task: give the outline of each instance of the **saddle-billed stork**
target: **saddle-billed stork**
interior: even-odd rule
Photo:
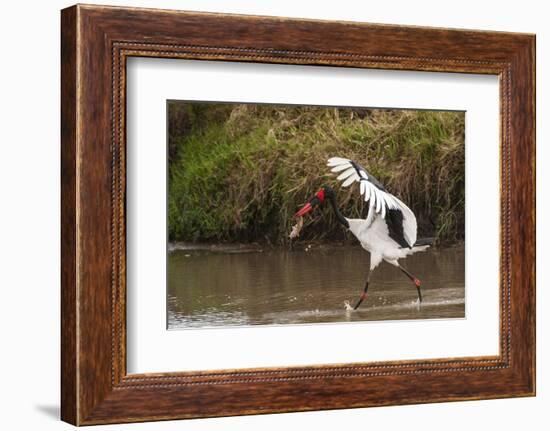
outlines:
[[[336,218],[345,228],[349,229],[360,242],[362,247],[370,253],[370,267],[364,289],[353,309],[356,310],[366,298],[370,280],[370,274],[383,260],[399,268],[414,284],[417,290],[419,304],[422,302],[421,287],[420,280],[399,264],[398,260],[417,252],[426,250],[433,242],[433,238],[428,238],[417,240],[417,224],[415,215],[404,203],[385,189],[382,184],[357,163],[346,158],[334,157],[328,160],[327,166],[332,167],[331,171],[339,174],[337,179],[343,182],[341,187],[347,187],[358,181],[360,194],[369,205],[367,219],[352,219],[344,217],[338,207],[334,190],[328,186],[323,186],[294,216],[302,217],[314,208],[328,201],[334,211]]]

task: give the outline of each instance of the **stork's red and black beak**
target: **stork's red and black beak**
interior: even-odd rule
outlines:
[[[294,217],[301,217],[308,213],[309,212],[317,206],[323,203],[325,199],[325,191],[323,188],[317,192],[313,198],[309,200],[309,202],[304,205],[299,211],[295,213]]]

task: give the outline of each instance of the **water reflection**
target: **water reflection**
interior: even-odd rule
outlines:
[[[306,250],[266,249],[231,249],[217,248],[191,249],[187,247],[170,251],[168,258],[168,328],[175,329],[237,325],[288,324],[307,323],[464,317],[465,309],[464,268],[464,247],[436,248],[409,257],[401,262],[423,282],[423,304],[418,306],[416,290],[409,280],[395,267],[383,263],[373,272],[368,298],[357,311],[345,311],[344,300],[354,303],[363,287],[369,264],[368,253],[358,247],[341,247],[325,246]]]

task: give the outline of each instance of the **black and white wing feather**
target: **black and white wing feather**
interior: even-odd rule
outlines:
[[[347,187],[359,181],[359,190],[365,201],[369,203],[369,212],[366,220],[369,225],[377,214],[386,220],[391,236],[401,245],[407,247],[411,247],[415,244],[417,237],[417,224],[415,215],[405,204],[396,197],[389,193],[378,180],[368,173],[363,167],[351,160],[338,157],[333,157],[328,160],[327,166],[332,167],[331,171],[338,174],[337,180],[342,181],[342,187]]]

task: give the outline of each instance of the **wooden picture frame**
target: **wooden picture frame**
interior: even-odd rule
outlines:
[[[535,395],[535,35],[263,17],[78,5],[63,10],[61,31],[62,183],[62,235],[61,416],[64,421],[78,425],[298,411],[525,396]],[[501,187],[500,314],[500,355],[492,357],[466,357],[391,362],[216,371],[136,374],[126,374],[125,269],[125,64],[131,56],[355,67],[381,69],[491,74],[500,76]]]

